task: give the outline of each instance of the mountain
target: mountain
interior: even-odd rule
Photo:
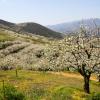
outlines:
[[[34,34],[43,36],[48,37],[58,38],[62,38],[62,34],[51,30],[39,24],[35,23],[19,23],[21,24],[16,25],[20,27],[20,31],[24,31],[29,33],[33,33]]]
[[[0,28],[10,29],[11,28],[15,26],[15,24],[13,23],[9,23],[11,22],[5,21],[0,19]]]
[[[17,24],[9,22],[2,20],[0,20],[0,27],[6,29],[19,33],[27,34],[31,35],[30,34],[32,35],[33,34],[42,36],[52,38],[62,38],[63,36],[61,33],[53,31],[50,29],[43,26],[39,24],[30,22],[29,24],[29,22],[25,23],[21,23]]]
[[[87,27],[91,29],[95,29],[96,27],[100,27],[100,19],[98,18],[90,18],[92,19],[87,19],[76,21],[64,23],[53,25],[48,25],[47,27],[57,32],[65,33],[69,33],[77,31],[80,29],[80,25],[86,26]]]

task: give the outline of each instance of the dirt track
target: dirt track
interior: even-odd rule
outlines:
[[[65,77],[69,77],[74,78],[83,79],[83,78],[80,74],[76,73],[78,74],[74,73],[67,72],[69,73],[63,72],[51,72],[52,74],[61,75]],[[92,75],[90,79],[94,81],[97,81],[96,77]]]

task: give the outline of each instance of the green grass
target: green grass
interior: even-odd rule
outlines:
[[[20,91],[24,93],[27,99],[28,100],[87,100],[85,99],[89,96],[86,94],[85,94],[82,87],[83,87],[83,79],[81,78],[76,77],[77,74],[79,77],[79,74],[77,73],[72,74],[74,73],[65,72],[70,75],[66,76],[65,76],[61,74],[56,74],[49,72],[42,72],[30,71],[22,70],[18,70],[18,77],[16,77],[15,70],[11,70],[13,71],[0,71],[0,78],[1,84],[0,82],[0,87],[2,87],[2,80],[5,80],[5,84],[11,84],[15,87]],[[93,92],[99,93],[100,91],[100,85],[97,84],[97,82],[92,80],[90,83],[91,89],[91,93],[95,93]],[[74,76],[75,74],[75,78]],[[91,94],[90,95],[91,97]]]
[[[9,41],[15,40],[14,39],[14,37],[12,37],[9,35],[0,31],[0,42]]]
[[[26,42],[30,42],[34,44],[48,44],[49,43],[48,38],[42,37],[44,36],[39,36],[35,35],[31,36],[23,34],[13,33],[12,31],[12,33],[9,31],[5,30],[5,31],[0,29],[0,42],[11,41],[16,39],[17,40],[21,40]]]

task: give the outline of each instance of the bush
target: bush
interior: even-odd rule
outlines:
[[[5,71],[8,70],[12,70],[14,68],[11,66],[0,66],[0,69]]]
[[[4,89],[2,88],[0,88],[0,100],[25,100],[25,98],[24,94],[20,92],[14,87],[10,85],[5,85]],[[5,98],[4,96],[5,93]]]
[[[53,92],[51,98],[53,100],[73,100],[72,95],[73,93],[73,89],[61,86],[62,87],[57,87]]]
[[[100,93],[94,93],[88,97],[87,100],[100,100]]]
[[[35,85],[32,87],[31,88],[26,95],[27,95],[27,98],[30,100],[41,100],[47,93],[47,92],[44,88],[44,87],[38,84],[38,85],[33,84]],[[29,98],[30,98],[31,99],[29,99]]]

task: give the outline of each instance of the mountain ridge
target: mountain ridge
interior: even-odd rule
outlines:
[[[96,27],[100,27],[100,18],[89,18],[91,19],[86,19],[74,21],[62,23],[53,25],[48,25],[47,27],[57,32],[65,33],[69,33],[74,32],[80,29],[80,25],[86,26],[92,29],[94,29]]]
[[[6,21],[0,19],[0,27],[3,28],[16,32],[20,33],[21,35],[22,33],[25,34],[31,35],[30,34],[32,35],[33,34],[42,36],[50,38],[63,38],[63,35],[61,33],[57,32],[54,31],[46,27],[39,24],[33,22],[29,22],[21,23],[17,24]]]

